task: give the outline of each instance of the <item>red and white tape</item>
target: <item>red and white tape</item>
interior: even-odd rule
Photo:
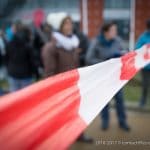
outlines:
[[[0,98],[0,148],[4,150],[43,150],[49,150],[66,149],[92,121],[117,92],[143,67],[150,63],[150,45],[146,45],[136,51],[130,52],[124,56],[119,58],[109,60],[95,65],[77,69],[54,76],[39,82],[19,91]]]

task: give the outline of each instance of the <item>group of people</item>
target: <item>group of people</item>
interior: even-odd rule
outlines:
[[[8,74],[9,92],[13,92],[33,83],[34,81],[73,69],[78,67],[82,67],[86,65],[92,65],[113,58],[119,57],[125,54],[123,42],[119,37],[117,33],[117,25],[113,22],[104,23],[99,34],[90,42],[88,38],[80,31],[73,25],[73,22],[70,16],[66,16],[61,22],[58,30],[53,30],[52,26],[46,23],[42,25],[38,28],[26,26],[19,22],[14,24],[8,29],[6,31],[6,37],[0,32],[0,46],[1,66],[6,65],[7,70]],[[120,90],[114,97],[116,105],[119,127],[126,131],[130,130],[129,124],[128,126],[124,102],[124,97],[123,90]],[[150,80],[150,66],[148,66],[142,70],[143,82],[143,92],[140,104],[143,106],[146,102],[147,97],[148,93],[148,88]],[[147,23],[147,30],[139,39],[136,47],[138,48],[145,44],[150,43],[150,19]],[[102,122],[102,129],[107,130],[109,126],[109,104],[103,110],[101,114]],[[88,142],[92,142],[92,139],[82,134],[78,140]]]

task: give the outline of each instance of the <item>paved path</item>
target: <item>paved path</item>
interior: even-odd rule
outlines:
[[[112,110],[111,113],[111,118],[110,129],[109,127],[108,131],[102,131],[100,128],[100,121],[99,117],[96,118],[86,131],[86,133],[94,138],[95,142],[92,144],[85,144],[77,142],[71,146],[70,150],[150,150],[150,113],[146,113],[129,111],[128,114],[128,121],[130,125],[131,129],[132,130],[128,133],[123,131],[119,128],[118,127],[117,121],[114,110]],[[115,142],[121,143],[120,142],[120,141],[127,142],[133,142],[131,143],[115,144],[115,143],[112,145],[107,145]],[[137,141],[139,144],[133,143]],[[101,143],[103,142],[104,144]]]

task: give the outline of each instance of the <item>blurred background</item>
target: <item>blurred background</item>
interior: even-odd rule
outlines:
[[[59,28],[63,18],[67,16],[71,16],[71,21],[73,25],[72,30],[73,34],[77,36],[80,42],[79,47],[81,51],[79,54],[79,65],[75,67],[83,67],[89,65],[86,60],[88,51],[93,39],[102,34],[101,32],[101,28],[109,24],[108,29],[104,30],[104,37],[109,32],[109,28],[115,24],[117,28],[117,34],[122,40],[123,50],[130,51],[141,47],[142,45],[150,43],[150,0],[4,0],[6,1],[0,0],[0,94],[4,95],[22,88],[27,85],[40,80],[44,78],[47,66],[45,60],[45,55],[41,54],[45,49],[46,44],[53,40],[53,32],[60,32]],[[148,68],[143,68],[142,72],[138,73],[123,89],[124,93],[122,98],[118,98],[121,102],[112,101],[110,105],[110,121],[104,122],[106,114],[105,111],[102,119],[98,116],[85,132],[93,139],[91,140],[85,139],[87,138],[80,139],[71,146],[71,150],[104,149],[144,149],[142,150],[150,149],[150,131],[149,127],[150,123],[150,69]],[[122,104],[117,106],[124,110],[128,117],[124,123],[118,125],[122,128],[118,128],[116,116],[115,115],[116,103],[120,103]],[[16,35],[20,32],[24,34],[30,31],[27,43],[31,43],[31,47],[26,47],[25,36],[23,43],[16,44],[13,38],[16,39],[21,36]],[[106,144],[109,141],[124,141],[129,142],[142,141],[141,143],[137,144],[132,143],[127,145],[115,144],[112,145]],[[31,61],[30,63],[34,65],[25,72],[21,68],[28,65],[23,63],[20,59],[22,59],[24,62]],[[19,48],[24,50],[32,48],[32,54],[18,52]],[[72,69],[70,68],[58,72],[58,73]],[[29,69],[34,70],[34,72],[29,73]],[[48,53],[51,55],[48,59],[52,59],[52,54]],[[112,59],[115,54],[108,57]],[[13,89],[17,85],[19,89]],[[19,63],[24,65],[18,66]],[[111,26],[109,22],[113,22]],[[26,57],[22,57],[22,55],[26,55]],[[144,145],[142,142],[147,142]],[[125,105],[121,103],[124,101]],[[19,54],[18,56],[14,54]],[[106,142],[105,144],[101,142]]]
[[[17,20],[22,20],[24,23],[29,24],[40,14],[42,15],[41,20],[45,21],[48,15],[54,13],[63,12],[67,13],[72,17],[74,22],[79,23],[82,28],[84,33],[86,33],[90,38],[94,37],[97,33],[103,21],[111,20],[115,20],[117,23],[120,36],[129,44],[130,43],[132,47],[135,40],[145,28],[145,22],[149,16],[149,0],[125,0],[127,1],[121,0],[84,0],[65,0],[61,1],[57,0],[31,0],[33,1],[27,0],[6,0],[4,1],[0,0],[0,18],[1,16],[0,24],[2,28],[9,25],[13,22]]]

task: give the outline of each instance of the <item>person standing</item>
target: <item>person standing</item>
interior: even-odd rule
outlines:
[[[6,49],[6,62],[9,79],[8,78],[9,86],[9,91],[12,92],[18,90],[27,86],[31,84],[33,80],[33,76],[38,76],[38,72],[36,62],[36,58],[34,54],[34,50],[30,42],[31,33],[29,29],[26,27],[22,27],[20,30],[15,33],[11,41],[7,44]]]
[[[93,40],[89,48],[86,56],[86,60],[88,65],[91,65],[108,60],[109,59],[122,56],[125,53],[121,50],[123,50],[122,41],[117,35],[117,25],[113,22],[108,22],[110,23],[105,23],[102,27],[101,33]],[[129,127],[126,120],[126,116],[124,104],[124,99],[123,90],[121,89],[114,97],[115,99],[116,107],[118,118],[120,128],[126,131],[129,131],[130,128]],[[108,105],[102,110],[101,114],[102,120],[102,129],[104,130],[108,129],[109,125],[109,105]]]
[[[150,64],[148,65],[144,68],[143,68],[141,72],[142,78],[142,93],[139,104],[141,108],[142,107],[145,106],[146,103],[148,98],[148,93],[150,92],[148,92],[150,85]],[[146,31],[140,35],[140,36],[137,41],[136,45],[136,49],[140,48],[141,47],[145,44],[150,44],[150,18],[148,21],[147,19],[146,26]]]
[[[79,56],[80,63],[80,67],[85,67],[86,66],[86,62],[85,59],[87,50],[89,46],[89,40],[87,36],[87,35],[84,34],[80,29],[78,24],[76,22],[74,25],[74,34],[76,34],[79,39],[79,47],[80,51]]]
[[[4,64],[5,50],[5,42],[6,44],[3,30],[0,30],[0,81],[4,79],[6,77],[6,73]],[[5,94],[5,93],[2,86],[0,84],[0,96],[4,94]]]
[[[79,55],[80,49],[78,48],[79,46],[79,41],[78,37],[74,34],[73,33],[73,25],[71,17],[67,16],[61,21],[59,30],[58,32],[54,32],[53,31],[51,40],[46,44],[44,46],[42,50],[42,57],[45,73],[45,77],[47,77],[73,69],[77,68],[79,65]],[[78,141],[91,143],[94,140],[86,136],[83,133],[79,136]]]
[[[42,50],[42,58],[45,70],[46,76],[49,76],[64,72],[78,67],[79,55],[78,50],[79,40],[76,35],[75,36],[72,32],[72,21],[70,17],[65,17],[61,24],[59,32],[53,32],[51,41],[49,43],[45,44]],[[49,53],[49,57],[47,59],[47,53]],[[50,62],[47,62],[48,61]]]
[[[4,60],[6,51],[5,52],[6,42],[3,30],[0,30],[0,80],[5,78],[6,76],[5,68],[4,64]]]

